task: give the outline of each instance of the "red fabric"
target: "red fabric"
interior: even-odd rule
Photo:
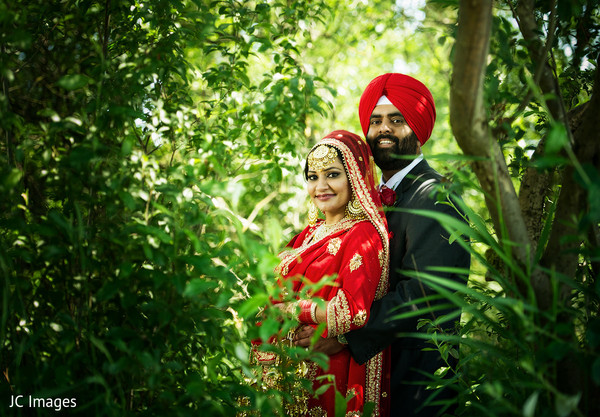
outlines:
[[[283,280],[291,280],[294,293],[301,293],[307,282],[315,283],[326,277],[334,277],[333,283],[322,287],[308,296],[322,299],[337,307],[328,310],[327,327],[323,336],[334,337],[363,326],[368,320],[371,303],[386,294],[388,287],[389,247],[387,224],[376,183],[375,167],[369,146],[357,135],[344,131],[334,131],[318,143],[332,146],[340,151],[354,196],[362,206],[366,219],[343,219],[339,224],[339,230],[318,240],[312,240],[321,223],[307,227],[288,244],[288,249],[279,255],[282,261],[276,270]],[[349,403],[347,411],[362,411],[365,401],[377,402],[376,416],[387,416],[386,396],[381,390],[389,386],[389,362],[382,353],[364,365],[360,365],[353,360],[347,348],[334,355],[329,357],[329,369],[325,371],[315,366],[317,375],[313,379],[313,386],[315,390],[325,383],[319,376],[326,375],[335,375],[335,389],[345,396],[352,390],[355,396]],[[309,410],[319,407],[330,416],[335,415],[335,390],[331,388],[318,398],[310,398],[308,406]]]
[[[353,330],[359,327],[351,319],[362,311],[366,314],[363,325],[368,319],[369,310],[376,293],[382,271],[378,255],[383,246],[380,237],[372,225],[367,221],[361,221],[350,228],[333,234],[313,245],[290,263],[287,277],[293,280],[293,292],[301,292],[307,281],[315,283],[327,276],[337,276],[331,285],[326,285],[310,296],[329,301],[342,293],[347,301],[350,326],[348,330]],[[317,389],[325,383],[317,378],[323,375],[334,375],[336,379],[336,389],[346,396],[348,390],[353,388],[357,394],[347,411],[362,411],[366,381],[366,366],[357,364],[352,358],[347,348],[329,358],[329,368],[326,372],[318,368],[313,384],[313,389]],[[335,391],[330,389],[318,399],[309,399],[309,408],[322,407],[329,417],[335,415]],[[299,235],[291,249],[298,249],[306,239],[310,239],[319,223],[313,227],[308,227]],[[331,239],[340,239],[340,245],[336,254],[331,254],[330,245]],[[352,260],[357,254],[362,257],[362,264],[352,271]],[[335,333],[331,334],[331,329],[327,328],[323,336],[337,337]]]
[[[359,117],[364,136],[368,133],[370,117],[380,97],[384,94],[402,114],[409,126],[416,135],[422,145],[430,138],[436,117],[435,104],[431,93],[424,84],[412,77],[397,73],[387,73],[377,77],[371,81],[362,94],[359,105]]]

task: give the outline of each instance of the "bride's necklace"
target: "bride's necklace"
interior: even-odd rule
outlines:
[[[312,241],[314,242],[318,241],[329,235],[334,233],[342,229],[345,225],[351,218],[345,217],[336,223],[329,225],[325,224],[325,222],[321,223],[316,229]]]

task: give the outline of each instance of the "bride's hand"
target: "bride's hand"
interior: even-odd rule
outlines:
[[[329,356],[334,355],[344,349],[344,345],[338,342],[336,338],[326,338],[320,337],[312,347],[315,352],[323,353]],[[311,340],[315,330],[312,326],[304,325],[296,333],[294,340],[294,345],[302,347],[311,347]]]

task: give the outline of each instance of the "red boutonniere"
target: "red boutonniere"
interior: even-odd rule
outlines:
[[[379,192],[380,194],[381,200],[383,205],[386,206],[393,206],[395,202],[396,198],[396,194],[395,191],[386,186],[382,186]]]

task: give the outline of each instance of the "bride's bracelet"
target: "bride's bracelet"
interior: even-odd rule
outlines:
[[[298,317],[298,321],[302,323],[311,324],[317,324],[316,312],[317,304],[309,300],[301,300],[298,302],[300,310]]]

